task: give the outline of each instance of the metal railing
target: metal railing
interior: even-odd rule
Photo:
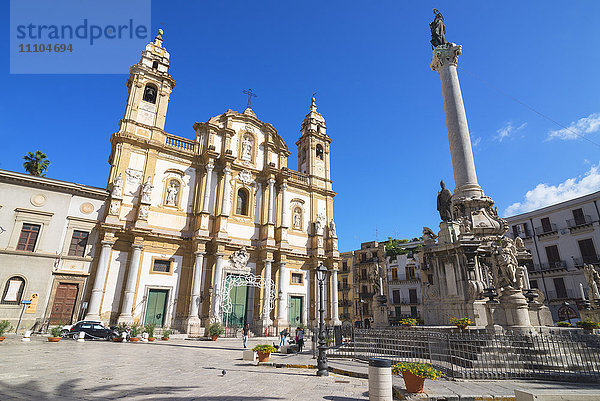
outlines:
[[[580,258],[573,258],[574,263],[576,267],[581,267],[585,265],[586,264],[599,264],[600,262],[600,255],[590,255]]]
[[[572,331],[565,332],[517,334],[491,334],[474,330],[460,333],[447,331],[400,329],[354,329],[352,342],[347,344],[338,356],[346,355],[348,349],[353,348],[355,358],[361,360],[377,357],[390,359],[394,362],[405,361],[430,363],[449,377],[479,379],[507,379],[528,378],[564,380],[569,379],[584,381],[600,381],[600,336]]]
[[[557,225],[552,223],[548,226],[536,227],[535,230],[536,235],[540,236],[541,235],[552,233],[557,231]]]
[[[574,219],[570,219],[566,220],[567,225],[570,229],[593,224],[593,221],[590,215],[584,215],[583,217]]]

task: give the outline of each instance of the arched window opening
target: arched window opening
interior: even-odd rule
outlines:
[[[321,144],[317,144],[316,147],[316,155],[319,159],[323,160],[323,148]]]
[[[6,282],[3,293],[1,302],[0,303],[5,304],[19,305],[21,301],[25,285],[25,280],[21,277],[13,276]]]
[[[154,61],[152,67],[154,69],[158,69],[158,61]]]
[[[248,193],[245,189],[241,188],[238,191],[237,195],[236,210],[236,214],[241,215],[248,216],[248,197],[249,199]]]
[[[147,84],[144,90],[143,99],[144,101],[155,104],[156,103],[157,93],[157,87],[151,84]]]
[[[180,190],[180,184],[178,180],[174,179],[173,179],[168,182],[168,184],[166,190],[166,195],[165,199],[166,201],[166,205],[173,206],[177,207],[176,206],[178,205],[178,201]]]

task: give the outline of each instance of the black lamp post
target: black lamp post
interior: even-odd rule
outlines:
[[[316,276],[319,286],[319,303],[318,307],[319,317],[318,350],[317,367],[317,376],[328,376],[328,362],[325,353],[326,349],[328,348],[326,344],[326,337],[324,323],[324,314],[325,310],[324,299],[324,285],[327,273],[327,268],[321,263],[316,269]]]

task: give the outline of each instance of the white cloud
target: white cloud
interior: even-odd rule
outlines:
[[[600,130],[600,113],[594,113],[586,117],[582,118],[575,122],[573,122],[566,128],[558,130],[551,130],[548,135],[547,140],[555,139],[568,140],[576,139],[586,134],[596,132]]]
[[[481,137],[474,137],[476,138],[472,139],[472,147],[475,148],[479,146],[477,145],[479,145],[481,141]]]
[[[507,122],[505,126],[498,130],[497,131],[497,135],[493,138],[501,142],[506,138],[511,136],[515,133],[519,131],[527,126],[527,123],[523,123],[517,127],[514,126],[512,122]]]
[[[535,188],[529,191],[525,194],[524,201],[515,203],[506,208],[503,216],[510,216],[534,210],[588,194],[600,190],[600,163],[595,165],[591,166],[590,170],[585,173],[583,177],[570,178],[557,185],[549,185],[545,183],[538,184]]]

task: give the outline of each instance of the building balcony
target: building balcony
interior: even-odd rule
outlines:
[[[593,221],[591,217],[592,216],[586,215],[581,218],[573,219],[566,220],[567,226],[570,230],[571,230],[593,225]]]
[[[420,282],[420,277],[414,277],[410,278],[403,278],[393,279],[388,281],[388,285],[397,285],[411,283],[416,283]]]
[[[410,299],[402,298],[400,299],[392,299],[391,302],[392,305],[416,305],[420,304],[419,300],[417,299]]]
[[[362,292],[358,294],[360,299],[372,299],[374,295],[374,293],[372,292]]]
[[[556,224],[551,224],[548,226],[536,227],[535,230],[536,235],[539,237],[552,234],[557,233],[557,228]]]
[[[352,287],[348,285],[340,285],[338,291],[341,292],[348,292]]]
[[[576,289],[570,289],[570,288],[563,291],[554,291],[556,290],[547,291],[548,301],[567,300],[573,300],[580,299],[581,296],[579,291],[574,290]]]
[[[348,300],[342,300],[337,302],[340,307],[347,307],[352,306],[352,301]]]
[[[550,263],[534,264],[533,267],[531,266],[528,267],[528,272],[530,273],[543,272],[557,270],[566,270],[567,266],[566,261],[560,260],[562,261],[555,261]]]
[[[587,256],[580,258],[573,258],[574,263],[576,267],[582,267],[586,264],[590,264],[595,265],[600,264],[600,255],[590,255],[592,256]]]

